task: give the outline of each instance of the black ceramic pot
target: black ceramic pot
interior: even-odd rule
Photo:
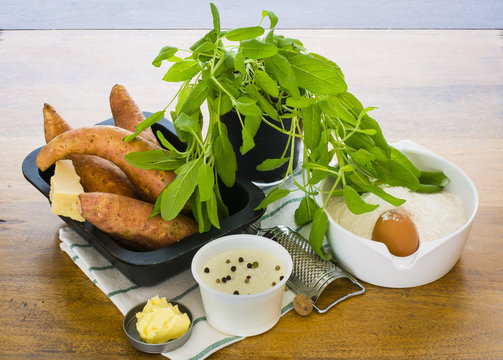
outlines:
[[[288,136],[282,133],[262,122],[254,138],[255,143],[255,147],[249,151],[245,155],[241,155],[240,150],[242,143],[242,128],[239,119],[235,110],[233,110],[222,116],[221,120],[227,127],[229,138],[236,155],[238,170],[238,175],[254,182],[266,184],[273,183],[282,179],[285,175],[288,168],[288,162],[276,169],[268,171],[260,171],[255,168],[267,158],[280,158],[283,153],[288,142]],[[298,163],[300,148],[300,141],[296,138],[294,151],[293,166],[296,167]],[[291,119],[282,119],[285,129],[290,129],[291,125]],[[267,117],[273,124],[275,121]]]

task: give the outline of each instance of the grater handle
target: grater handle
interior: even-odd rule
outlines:
[[[353,279],[351,279],[352,282],[360,288],[360,290],[355,291],[351,293],[349,293],[335,300],[324,308],[322,309],[316,306],[316,305],[313,301],[313,307],[318,313],[322,314],[326,312],[332,308],[334,306],[342,301],[354,296],[362,294],[365,292],[365,288],[357,281]]]

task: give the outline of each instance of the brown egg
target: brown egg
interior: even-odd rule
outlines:
[[[396,256],[403,257],[411,255],[418,249],[419,241],[417,229],[406,211],[400,208],[396,208],[384,212],[377,220],[372,233],[372,239],[384,243],[387,247],[390,253]]]

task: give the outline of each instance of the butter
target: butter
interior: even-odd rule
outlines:
[[[80,183],[80,178],[76,173],[75,169],[71,160],[58,160],[55,165],[55,172],[50,181],[51,187],[50,191],[51,211],[54,214],[72,218],[72,219],[83,222],[85,220],[82,216],[79,210],[79,202],[78,195],[85,191]]]
[[[165,297],[161,298],[157,296],[149,299],[142,312],[136,313],[137,323],[137,330],[141,338],[147,343],[161,343],[178,338],[187,332],[190,326],[190,320],[187,314],[180,312],[177,305],[173,306],[172,304],[167,302]]]

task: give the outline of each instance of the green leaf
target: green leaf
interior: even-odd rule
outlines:
[[[189,80],[193,78],[201,69],[199,64],[200,63],[194,60],[184,60],[180,62],[174,63],[163,78],[164,81],[171,82],[177,82]]]
[[[211,221],[209,218],[206,205],[205,207],[200,199],[198,188],[196,188],[192,195],[190,199],[191,206],[194,218],[197,222],[199,227],[199,232],[202,233],[209,231],[211,228]]]
[[[140,169],[157,170],[175,170],[185,162],[184,160],[179,158],[172,152],[168,152],[164,150],[161,149],[157,150],[136,152],[132,152],[125,155],[126,161],[133,166]]]
[[[211,193],[211,197],[206,203],[206,207],[209,219],[212,225],[219,229],[220,229],[220,226],[218,214],[218,205],[217,200],[215,195],[212,191]]]
[[[297,226],[301,226],[310,222],[313,220],[316,210],[319,209],[319,206],[315,200],[310,197],[305,196],[301,201],[298,207],[295,211],[294,215],[294,219]]]
[[[318,54],[312,53],[310,53],[308,54],[318,59],[323,61],[336,70],[343,79],[344,79],[344,76],[339,66],[334,62]]]
[[[234,29],[229,31],[225,34],[225,38],[228,40],[233,41],[241,41],[255,38],[262,35],[265,31],[262,27],[258,26],[255,26],[251,27],[243,27]]]
[[[247,128],[243,128],[242,131],[242,144],[240,148],[240,153],[243,155],[247,153],[250,150],[255,147],[255,143],[253,137],[250,133],[250,132]]]
[[[360,214],[372,211],[380,205],[369,204],[364,201],[360,196],[356,190],[349,185],[343,185],[343,193],[346,204],[349,210],[355,214]]]
[[[201,157],[190,161],[178,168],[177,175],[174,180],[169,183],[166,190],[163,194],[161,202],[161,215],[166,220],[171,220],[177,216],[184,207],[194,191],[197,185],[198,179],[198,171],[201,165]]]
[[[326,95],[336,95],[347,91],[347,85],[337,70],[323,61],[306,54],[300,54],[290,53],[287,57],[288,61],[291,65],[297,79],[299,87],[317,94]]]
[[[220,34],[221,30],[220,23],[220,19],[218,10],[214,3],[210,3],[210,5],[213,21],[214,31],[215,29],[216,34]]]
[[[249,115],[245,116],[245,120],[244,123],[245,127],[248,131],[253,139],[255,136],[261,124],[262,120],[262,116],[261,115],[257,115],[253,114],[255,115]]]
[[[227,187],[231,187],[234,185],[236,176],[237,164],[235,154],[231,143],[228,138],[227,129],[225,125],[219,122],[214,125],[213,129],[214,133],[213,138],[213,151],[215,158],[215,165],[217,173],[222,181]]]
[[[283,189],[278,187],[271,190],[262,201],[256,209],[256,210],[260,209],[264,209],[270,204],[290,194],[291,190],[285,189]]]
[[[209,91],[208,80],[202,80],[197,83],[188,94],[184,101],[180,109],[179,113],[185,113],[191,115],[196,112],[199,111],[201,106],[206,99],[208,95]]]
[[[217,38],[217,34],[215,30],[216,29],[212,29],[207,33],[200,39],[191,46],[190,46],[189,50],[193,51],[199,46],[203,43],[208,41],[214,43],[216,42]]]
[[[450,183],[450,179],[442,172],[441,171],[437,172],[433,172],[421,171],[420,174],[419,179],[421,184],[430,185],[435,185],[440,187],[444,187],[448,185]]]
[[[280,121],[280,119],[276,110],[273,105],[262,96],[254,85],[254,84],[251,83],[246,86],[246,90],[247,94],[251,96],[257,101],[261,108],[263,112],[269,116],[271,118],[276,121]]]
[[[310,106],[314,103],[314,99],[313,98],[301,97],[298,99],[294,99],[290,97],[289,96],[286,100],[286,105],[295,108],[306,108]]]
[[[304,143],[308,149],[314,150],[319,146],[322,128],[321,121],[321,112],[317,104],[313,104],[306,108],[302,109],[301,116],[302,114],[302,121],[304,133]]]
[[[309,242],[314,251],[321,257],[326,260],[330,260],[331,256],[325,252],[322,247],[328,225],[328,217],[325,211],[321,207],[315,211],[314,215],[311,229],[309,237]]]
[[[237,109],[241,114],[246,116],[248,115],[258,117],[256,116],[261,116],[262,112],[258,106],[257,107],[256,101],[248,97],[239,97],[235,105]]]
[[[296,76],[290,64],[286,58],[280,54],[277,54],[273,56],[264,59],[264,63],[267,73],[274,76],[281,86],[285,88],[293,99],[297,99],[300,97],[300,93],[297,81]]]
[[[270,28],[272,29],[277,25],[278,21],[278,17],[272,11],[268,10],[263,10],[262,12],[262,16],[263,18],[267,16],[269,17],[270,21]]]
[[[278,168],[288,161],[290,159],[288,158],[283,157],[281,158],[272,158],[266,159],[256,167],[257,170],[262,171],[268,171],[273,170]]]
[[[152,65],[157,66],[155,67],[160,67],[161,64],[163,60],[167,60],[170,58],[175,55],[178,50],[178,48],[170,46],[164,46],[160,51],[156,58],[153,60]]]
[[[382,188],[377,186],[369,185],[360,185],[360,187],[363,191],[372,193],[378,196],[387,202],[397,207],[403,205],[406,201],[406,200],[398,198],[389,194]]]
[[[165,113],[164,111],[159,111],[157,112],[152,114],[136,126],[136,132],[127,136],[123,139],[126,143],[136,138],[140,133],[159,121],[164,117]]]
[[[177,118],[174,122],[175,127],[177,130],[177,134],[180,131],[189,133],[194,134],[199,131],[199,125],[197,121],[192,117],[183,112],[177,117]]]
[[[256,70],[254,74],[257,85],[268,94],[274,97],[276,97],[279,95],[279,91],[277,82],[273,79],[265,72],[261,70]]]
[[[242,51],[244,56],[253,59],[260,59],[267,58],[273,56],[278,53],[278,48],[273,44],[257,40],[258,39],[252,39],[246,40],[241,42],[240,47],[240,51]]]
[[[244,56],[242,51],[238,51],[235,56],[234,59],[234,68],[242,74],[244,75],[246,74],[246,70],[244,60]]]
[[[408,188],[413,191],[414,191],[419,187],[420,183],[419,181],[412,171],[397,161],[388,159],[386,160],[377,159],[374,163],[374,166],[378,174],[377,178],[382,181],[392,186],[403,186]]]
[[[397,149],[393,147],[390,146],[391,154],[391,159],[392,159],[398,162],[407,168],[418,178],[421,176],[421,172],[413,163],[407,156]]]

